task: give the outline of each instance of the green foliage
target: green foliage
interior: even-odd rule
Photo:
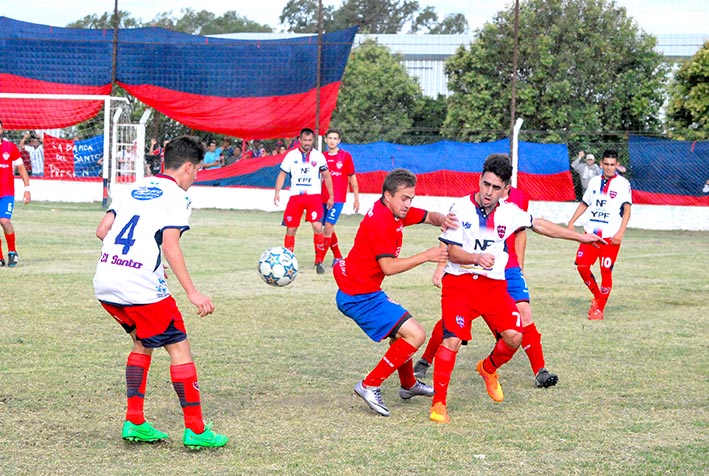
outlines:
[[[655,39],[639,30],[623,8],[617,7],[612,0],[529,0],[521,3],[519,19],[519,57],[517,87],[517,117],[524,117],[526,130],[569,131],[580,134],[607,131],[629,131],[646,132],[659,130],[663,90],[667,69],[660,54],[653,51]],[[497,13],[493,21],[485,25],[469,48],[460,48],[445,66],[452,94],[445,134],[449,137],[462,140],[490,140],[506,135],[509,127],[514,39],[514,13],[511,9]],[[563,132],[552,132],[547,137],[547,141],[561,141]]]
[[[114,29],[114,13],[112,12],[106,12],[101,15],[94,14],[85,16],[81,19],[66,25],[67,28],[98,29]],[[118,10],[119,28],[135,28],[141,26],[140,21],[131,17],[129,12]]]
[[[683,140],[709,140],[709,40],[690,60],[682,65],[676,74],[670,88],[670,99],[667,114],[669,132],[673,138]]]
[[[340,7],[336,9],[332,6],[323,6],[323,26],[325,31],[333,31],[358,25],[360,33],[381,34],[395,34],[407,30],[411,33],[462,33],[468,30],[467,19],[461,14],[449,15],[440,23],[433,7],[425,7],[422,11],[417,0],[344,0]],[[289,0],[279,18],[281,24],[286,25],[288,31],[299,33],[317,33],[318,17],[318,0]]]
[[[331,126],[343,132],[350,142],[363,143],[379,140],[397,142],[413,123],[410,113],[422,94],[416,81],[409,76],[402,65],[400,56],[392,55],[387,48],[370,39],[358,47],[353,49],[344,73],[337,105],[332,117]]]

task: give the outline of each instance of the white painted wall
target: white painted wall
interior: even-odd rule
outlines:
[[[287,190],[282,192],[280,206],[275,206],[273,202],[274,190],[249,188],[194,186],[190,190],[194,209],[205,208],[275,211],[284,210],[289,196]],[[684,230],[709,231],[709,207],[691,207],[644,205],[633,205],[629,228],[660,230]],[[102,200],[102,184],[98,182],[90,182],[43,180],[31,180],[32,200],[39,201],[76,203],[85,202],[95,202],[99,207]],[[575,211],[577,203],[571,202],[541,202],[531,201],[529,210],[533,215],[558,223],[566,223]],[[449,197],[439,197],[417,196],[414,202],[416,206],[445,213],[453,200]],[[366,212],[380,195],[377,194],[360,194],[360,213]],[[15,179],[16,201],[22,201],[24,188],[21,179]],[[353,214],[351,193],[342,213]],[[128,185],[116,184],[124,187]]]

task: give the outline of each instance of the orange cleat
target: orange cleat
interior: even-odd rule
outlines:
[[[483,359],[476,366],[477,373],[478,372],[484,380],[487,392],[490,397],[496,402],[502,402],[504,398],[503,392],[498,380],[497,372],[489,373],[486,372],[483,367]]]
[[[450,423],[450,419],[447,413],[446,405],[441,402],[437,402],[431,407],[430,416],[430,420],[437,423],[446,424]]]

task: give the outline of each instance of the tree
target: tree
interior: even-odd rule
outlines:
[[[667,113],[667,123],[671,136],[676,139],[687,140],[709,140],[709,40],[690,60],[682,65],[676,74],[670,88],[670,98]]]
[[[331,6],[323,8],[323,23],[325,31],[334,31],[358,25],[361,33],[378,34],[384,33],[395,34],[407,30],[411,33],[422,32],[439,33],[463,33],[469,28],[463,14],[448,15],[440,24],[434,7],[427,7],[421,10],[417,0],[344,0],[338,10]],[[288,31],[299,33],[317,33],[318,17],[318,0],[289,0],[279,18],[281,24],[286,25]]]
[[[392,55],[387,48],[370,39],[353,49],[344,73],[337,105],[332,117],[331,126],[341,131],[348,141],[356,143],[364,143],[379,140],[398,142],[413,123],[410,113],[423,95],[416,81],[409,76],[403,66],[399,55]]]
[[[96,14],[88,15],[77,21],[70,23],[65,27],[69,28],[96,29],[114,29],[114,16],[113,12],[106,12],[99,16]],[[135,28],[141,26],[140,21],[131,17],[129,12],[118,10],[119,24],[119,28]]]
[[[526,130],[548,131],[547,141],[567,140],[563,130],[594,134],[605,131],[657,131],[660,125],[660,112],[667,69],[660,54],[653,51],[655,38],[639,30],[624,8],[617,7],[612,0],[529,0],[521,3],[519,18],[519,58],[516,107],[518,117],[524,118]],[[510,122],[514,12],[512,8],[497,14],[491,23],[486,24],[469,48],[461,47],[446,65],[451,95],[444,131],[447,137],[466,140],[488,140],[507,135]]]

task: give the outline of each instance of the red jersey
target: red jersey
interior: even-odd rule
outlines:
[[[504,201],[515,204],[521,209],[528,212],[529,200],[527,195],[522,191],[511,186],[510,188],[508,196]],[[516,253],[515,242],[516,233],[514,233],[506,240],[506,245],[509,257],[506,268],[520,267],[519,261]]]
[[[18,165],[22,164],[22,156],[15,144],[6,139],[2,139],[0,145],[0,197],[13,196],[13,198],[15,193],[14,184],[14,167]]]
[[[345,259],[339,261],[334,270],[334,276],[340,290],[346,294],[353,295],[372,293],[381,290],[381,284],[385,276],[379,264],[378,259],[384,257],[398,257],[401,250],[403,239],[403,227],[425,222],[428,212],[422,209],[411,207],[404,219],[397,218],[379,199],[367,213],[361,222],[354,241],[354,245]]]
[[[339,148],[337,153],[331,155],[328,151],[324,155],[327,161],[328,168],[332,178],[334,198],[334,203],[342,203],[346,202],[346,198],[350,176],[355,174],[355,169],[351,154]],[[324,183],[323,183],[321,196],[323,204],[327,202],[329,198],[329,194]]]

